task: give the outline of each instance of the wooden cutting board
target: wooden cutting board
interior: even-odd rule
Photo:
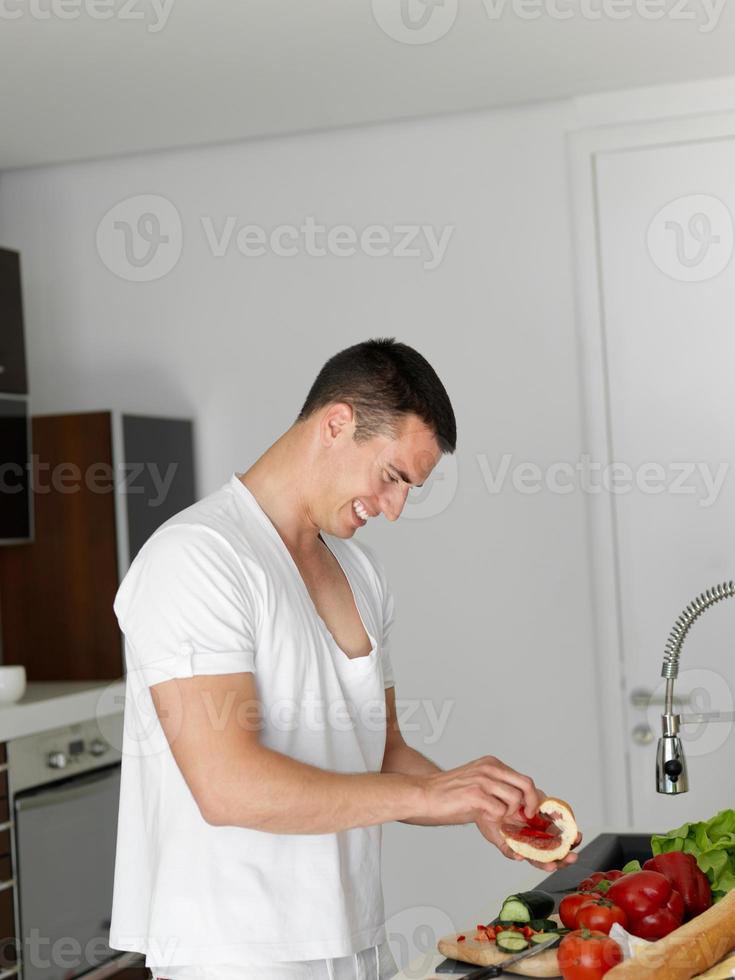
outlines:
[[[442,938],[438,943],[438,951],[446,957],[478,966],[487,966],[499,964],[512,955],[498,951],[494,943],[477,941],[471,938],[477,932],[474,928],[465,933],[467,938],[464,942],[458,943],[456,934]],[[517,965],[509,967],[507,972],[530,977],[561,977],[556,949],[549,949],[521,961]],[[550,917],[561,926],[561,921],[557,914]]]

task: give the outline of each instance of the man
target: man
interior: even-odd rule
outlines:
[[[379,514],[395,522],[412,487],[422,485],[444,453],[456,449],[455,418],[447,393],[433,369],[418,352],[391,339],[376,339],[343,350],[324,364],[295,423],[243,474],[234,474],[220,489],[167,521],[143,546],[120,587],[114,607],[126,638],[127,691],[111,946],[144,952],[154,977],[184,980],[386,978],[396,969],[385,942],[380,874],[380,825],[393,819],[422,825],[473,824],[510,859],[497,825],[521,806],[532,816],[543,796],[530,779],[488,755],[446,773],[404,742],[397,721],[389,645],[394,599],[374,550],[353,539],[358,529]]]

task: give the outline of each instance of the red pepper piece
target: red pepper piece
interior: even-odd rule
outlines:
[[[527,817],[523,807],[519,807],[519,812],[520,816],[529,827],[539,831],[546,831],[553,822],[549,818],[538,812],[531,818]]]
[[[464,935],[459,935],[457,938],[457,942],[462,942],[466,941],[466,936]]]
[[[688,921],[708,909],[712,904],[712,892],[708,878],[699,868],[693,855],[677,851],[655,856],[644,863],[643,869],[657,872],[664,875],[674,889],[681,894],[684,904],[684,921]]]
[[[613,883],[607,893],[607,898],[626,912],[628,919],[628,932],[645,939],[654,940],[662,938],[682,924],[684,913],[684,904],[681,894],[673,888],[664,875],[652,870],[643,870],[625,876]]]
[[[517,836],[535,839],[545,839],[549,840],[554,839],[554,835],[538,829],[533,828],[529,826],[519,830]]]

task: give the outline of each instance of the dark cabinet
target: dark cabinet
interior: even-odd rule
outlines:
[[[141,545],[166,520],[195,501],[193,427],[191,420],[97,412],[31,418],[35,464],[33,492],[34,539],[31,544],[0,548],[0,623],[3,664],[24,664],[29,681],[86,680],[114,680],[124,675],[122,639],[112,605],[119,583]]]
[[[28,394],[28,386],[23,326],[23,311],[19,254],[11,250],[0,248],[0,392],[12,394]]]

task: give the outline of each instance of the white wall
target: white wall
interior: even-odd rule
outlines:
[[[459,434],[457,493],[436,516],[377,523],[361,533],[382,551],[399,602],[394,646],[399,696],[454,704],[446,730],[437,744],[414,743],[447,768],[488,752],[531,774],[544,789],[575,804],[582,827],[603,823],[598,749],[584,500],[581,494],[520,493],[508,483],[500,494],[487,492],[477,455],[494,467],[506,452],[517,462],[576,461],[582,449],[564,134],[571,108],[564,103],[2,174],[0,178],[0,244],[22,251],[32,406],[34,413],[126,407],[149,413],[189,413],[197,419],[199,493],[216,489],[234,469],[243,470],[292,421],[321,363],[336,350],[370,336],[394,335],[425,353],[443,379],[455,404]],[[388,826],[385,841],[386,908],[404,930],[426,919],[443,924],[442,914],[420,911],[430,905],[467,927],[495,896],[519,886],[529,871],[504,860],[472,827],[433,829]],[[216,260],[207,249],[200,216],[211,215],[219,228],[227,215],[268,228],[314,215],[323,224],[450,224],[456,226],[444,262],[432,272],[412,258],[244,257],[235,252]],[[157,282],[136,283],[117,278],[102,263],[94,245],[97,223],[115,202],[142,193],[163,194],[176,205],[183,223],[183,253],[177,267]],[[451,466],[433,493],[450,486]]]

